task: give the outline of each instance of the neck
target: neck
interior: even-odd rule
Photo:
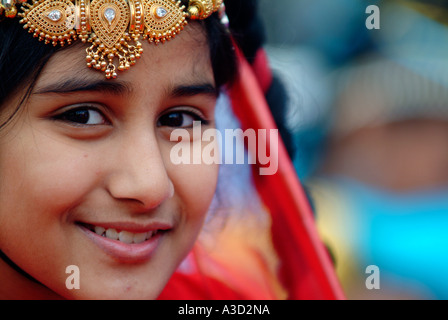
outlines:
[[[62,298],[41,284],[30,279],[29,279],[14,269],[2,259],[0,259],[0,300],[55,300]]]

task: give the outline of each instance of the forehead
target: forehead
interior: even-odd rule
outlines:
[[[144,51],[134,66],[127,70],[118,73],[118,79],[109,81],[121,81],[131,83],[133,87],[140,87],[147,88],[153,84],[196,81],[214,83],[213,74],[210,58],[209,47],[205,30],[198,23],[190,23],[176,38],[163,44],[156,45],[141,39]],[[55,53],[44,68],[35,87],[35,92],[49,84],[63,82],[70,78],[81,78],[85,81],[96,81],[105,79],[105,73],[94,69],[88,68],[86,62],[86,48],[90,45],[78,42]]]

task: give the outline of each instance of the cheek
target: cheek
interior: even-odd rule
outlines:
[[[218,166],[200,165],[180,165],[178,166],[170,165],[168,171],[173,183],[175,190],[175,197],[180,200],[182,206],[178,231],[175,236],[177,245],[173,246],[172,253],[177,252],[176,255],[181,258],[185,257],[194,245],[203,227],[204,222],[215,194],[218,172]],[[179,259],[177,263],[182,262]]]
[[[200,220],[199,226],[202,227],[202,222],[206,215],[215,194],[218,177],[219,165],[195,164],[188,164],[174,165],[169,156],[172,145],[163,149],[166,169],[175,189],[175,196],[178,197],[182,205],[183,212],[182,219],[196,222]]]
[[[67,210],[78,202],[88,191],[95,177],[93,165],[89,164],[89,160],[81,150],[75,148],[67,142],[63,142],[50,138],[35,131],[24,129],[12,139],[1,144],[0,151],[0,172],[1,176],[0,187],[0,220],[7,225],[9,230],[17,229],[18,233],[28,235],[38,228],[42,231],[46,228],[50,228],[58,225]]]
[[[207,212],[215,193],[218,176],[218,165],[202,165],[186,165],[172,166],[168,172],[171,177],[176,191],[176,195],[180,197],[184,206],[184,209],[190,214],[203,218]]]
[[[0,141],[0,248],[25,271],[37,277],[44,275],[51,275],[51,282],[63,285],[65,277],[65,266],[70,265],[71,261],[67,255],[67,250],[71,245],[67,234],[71,234],[70,224],[65,223],[68,210],[79,202],[93,184],[94,170],[88,159],[82,151],[68,144],[37,133],[23,130],[12,138]],[[59,254],[52,254],[50,260],[48,254],[55,252]]]

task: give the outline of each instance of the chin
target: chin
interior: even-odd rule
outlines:
[[[90,290],[90,288],[86,289],[74,290],[70,292],[65,298],[69,300],[156,300],[160,294],[163,289],[163,285],[161,288],[135,288],[128,286],[124,286],[120,288],[105,288],[102,290],[98,290],[98,288]]]

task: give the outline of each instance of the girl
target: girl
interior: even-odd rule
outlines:
[[[324,251],[316,240],[309,216],[297,211],[297,204],[307,213],[307,203],[292,170],[284,167],[278,175],[258,180],[268,206],[280,214],[273,216],[271,229],[269,219],[263,220],[261,231],[257,220],[224,219],[232,232],[221,232],[217,241],[208,242],[209,246],[193,248],[215,194],[219,168],[214,165],[174,165],[169,153],[177,142],[169,139],[175,129],[193,131],[193,122],[200,121],[202,130],[216,127],[215,105],[221,89],[233,82],[237,71],[236,55],[228,32],[220,21],[220,0],[193,0],[180,3],[169,0],[80,0],[36,1],[20,8],[21,22],[40,42],[24,32],[15,15],[15,1],[7,0],[1,10],[6,17],[0,24],[0,250],[0,298],[136,299],[217,298],[247,299],[314,298],[332,298],[340,296]],[[260,48],[262,39],[253,34],[252,22],[260,23],[253,14],[253,1],[228,1],[229,8],[238,18],[230,21],[247,61],[243,61],[239,54],[239,67],[248,61],[260,72],[260,86],[251,79],[252,73],[243,72],[236,79],[247,79],[252,86],[234,86],[232,102],[241,99],[240,114],[246,112],[246,120],[270,119],[263,105],[265,100],[256,100],[262,109],[256,110],[247,107],[248,96],[276,101],[271,106],[284,141],[290,141],[287,130],[282,128],[285,102],[274,93],[282,86],[270,75]],[[239,195],[246,202],[258,201],[255,190],[238,195],[241,188],[229,196]],[[255,128],[274,128],[273,123],[244,123]],[[274,245],[282,260],[281,269],[273,250]],[[291,144],[287,143],[289,154],[293,153]],[[277,271],[286,287],[280,284]],[[197,270],[189,257],[195,259]]]
[[[231,80],[236,68],[230,39],[216,13],[205,19],[201,5],[212,4],[215,12],[218,8],[216,1],[201,1],[196,7],[186,1],[185,9],[169,0],[145,1],[147,16],[154,7],[154,15],[161,20],[182,10],[201,21],[191,21],[173,40],[157,46],[146,41],[137,42],[135,38],[117,42],[130,51],[134,40],[138,62],[129,68],[136,61],[130,56],[124,72],[119,72],[118,55],[106,57],[107,68],[102,65],[98,68],[117,80],[109,80],[100,72],[86,68],[85,50],[103,50],[107,35],[90,45],[73,39],[56,40],[65,47],[49,45],[38,41],[26,33],[10,7],[5,9],[6,17],[0,24],[1,129],[0,134],[0,246],[3,258],[0,262],[0,297],[6,299],[22,298],[117,299],[156,299],[179,264],[193,246],[213,197],[217,181],[218,167],[213,165],[174,166],[170,160],[170,151],[175,142],[170,141],[170,133],[177,128],[192,130],[193,121],[201,121],[203,130],[214,127],[214,107],[221,87]],[[90,5],[91,23],[98,35],[116,33],[127,13],[125,1],[92,1]],[[22,8],[24,21],[38,21],[26,27],[35,32],[40,19],[58,26],[61,16],[70,21],[71,4],[61,0],[60,5],[68,4],[64,11],[43,0]],[[68,286],[69,270],[79,271],[79,289]],[[83,4],[82,0],[76,9],[82,24]],[[147,37],[155,42],[168,40],[151,35]],[[136,8],[136,18],[139,12],[138,1],[132,1]],[[85,34],[81,26],[80,39]],[[184,23],[181,17],[177,25]]]

